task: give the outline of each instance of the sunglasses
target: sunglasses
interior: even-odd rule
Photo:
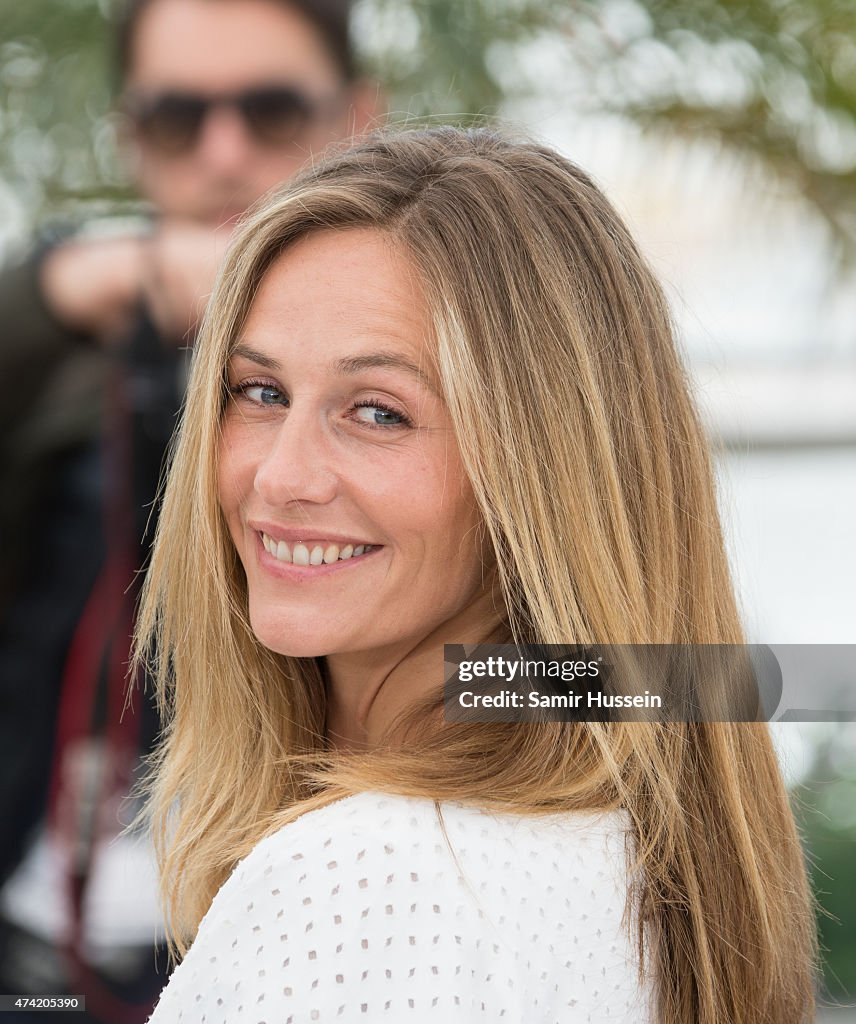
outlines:
[[[254,88],[231,95],[210,96],[174,91],[151,95],[130,95],[126,101],[126,108],[144,139],[165,152],[177,155],[191,151],[197,144],[206,118],[213,108],[227,107],[237,111],[251,135],[258,143],[273,147],[284,146],[296,142],[308,126],[326,113],[340,98],[314,99],[294,87],[273,85]]]

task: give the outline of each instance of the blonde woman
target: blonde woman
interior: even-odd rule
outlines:
[[[814,930],[801,849],[766,727],[761,724],[448,724],[442,714],[443,644],[500,641],[552,643],[740,643],[742,636],[720,532],[708,454],[678,361],[662,293],[613,209],[585,174],[551,150],[483,130],[438,129],[381,135],[314,168],[247,219],[222,269],[198,347],[139,622],[140,650],[152,652],[168,728],[153,780],[151,806],[174,945],[182,956],[151,1022],[458,1021],[794,1024],[811,1019]]]

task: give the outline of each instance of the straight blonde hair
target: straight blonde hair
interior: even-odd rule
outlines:
[[[794,1024],[812,1019],[815,928],[801,847],[766,725],[758,723],[578,723],[437,725],[437,703],[419,705],[404,723],[410,738],[359,754],[331,753],[324,740],[325,690],[319,662],[276,655],[258,642],[248,624],[246,580],[217,503],[217,463],[220,421],[227,397],[224,370],[265,272],[294,241],[321,228],[373,227],[398,241],[422,277],[433,319],[436,364],[462,456],[494,551],[509,637],[517,642],[702,644],[741,643],[743,638],[721,534],[708,449],[687,389],[662,291],[612,207],[583,171],[547,148],[490,130],[444,128],[380,134],[319,164],[254,212],[240,229],[224,264],[201,331],[138,620],[137,661],[153,672],[166,729],[151,774],[150,815],[162,868],[163,890],[174,946],[183,951],[221,883],[260,839],[307,811],[354,792],[380,789],[531,814],[623,806],[633,822],[636,880],[629,898],[638,911],[640,963],[653,973],[660,1024]]]

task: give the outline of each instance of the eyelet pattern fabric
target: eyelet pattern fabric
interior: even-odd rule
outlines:
[[[514,1024],[641,1023],[651,1020],[648,982],[639,983],[634,931],[621,924],[628,892],[627,857],[628,820],[622,812],[521,817],[448,802],[440,804],[445,833],[432,800],[366,791],[307,814],[262,841],[238,866],[214,899],[190,950],[165,987],[149,1024],[286,1024],[442,1021],[446,1024],[480,1021]]]

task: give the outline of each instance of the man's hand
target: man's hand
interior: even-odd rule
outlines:
[[[181,345],[193,333],[201,316],[232,231],[232,227],[215,229],[190,223],[173,221],[160,224],[151,235],[108,239],[71,241],[57,247],[46,257],[42,269],[42,285],[45,301],[56,318],[70,328],[95,335],[106,344],[113,343],[127,332],[138,304],[144,301],[164,338]]]
[[[201,318],[213,287],[217,272],[233,232],[233,226],[213,229],[189,223],[171,221],[160,224],[152,235],[144,240],[142,275],[142,295],[155,322],[164,336],[180,342],[191,340]]]

